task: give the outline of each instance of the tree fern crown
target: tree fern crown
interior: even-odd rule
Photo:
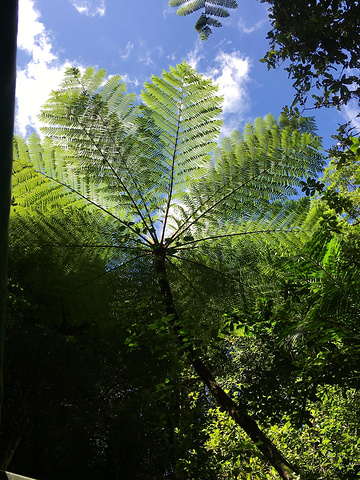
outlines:
[[[104,252],[118,252],[107,260],[109,269],[132,265],[166,260],[169,268],[187,280],[186,265],[194,265],[216,275],[224,270],[226,250],[239,243],[249,252],[255,252],[257,239],[261,239],[261,244],[287,239],[290,246],[299,241],[299,228],[307,214],[307,201],[295,205],[287,200],[295,195],[302,179],[320,169],[322,158],[319,152],[319,139],[282,119],[279,125],[272,115],[246,126],[243,133],[234,131],[229,138],[223,138],[220,144],[216,143],[222,123],[219,117],[222,101],[214,84],[197,73],[185,62],[145,83],[141,96],[142,104],[136,105],[134,95],[126,93],[126,88],[118,76],[107,79],[104,71],[96,72],[90,67],[82,76],[77,69],[69,69],[59,90],[52,93],[41,114],[46,138],[42,144],[36,136],[29,142],[29,154],[36,168],[52,181],[58,192],[67,192],[68,202],[80,199],[79,207],[99,211],[109,219],[102,247]],[[240,262],[231,262],[231,269],[239,269]]]

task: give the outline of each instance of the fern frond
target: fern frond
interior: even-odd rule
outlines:
[[[194,182],[203,174],[206,163],[215,144],[214,140],[219,133],[221,123],[217,118],[220,112],[222,98],[217,96],[217,88],[208,80],[196,74],[188,64],[184,63],[163,73],[162,78],[153,76],[151,84],[147,82],[141,96],[143,101],[152,111],[152,117],[160,132],[160,140],[164,147],[164,167],[167,171],[165,178],[165,184],[162,179],[163,189],[167,192],[163,210],[164,214],[161,220],[162,224],[161,243],[164,239],[167,227],[170,210],[178,193],[182,193],[189,186],[188,181]]]
[[[123,220],[140,221],[148,231],[153,232],[153,214],[155,218],[159,207],[150,192],[158,184],[158,180],[163,173],[156,158],[156,142],[152,128],[146,128],[143,118],[139,127],[138,115],[141,111],[134,106],[135,95],[125,94],[125,86],[120,81],[120,77],[112,77],[93,95],[85,89],[89,82],[70,72],[66,76],[74,75],[70,83],[73,88],[71,92],[62,89],[53,93],[43,110],[41,118],[50,126],[44,128],[44,132],[56,145],[66,150],[66,168],[71,170],[71,176],[75,173],[92,191],[96,185],[96,192],[101,192],[108,205],[116,205],[117,216]],[[139,186],[139,177],[147,180]],[[145,154],[147,163],[143,162]]]
[[[244,134],[235,131],[230,138],[223,139],[220,147],[215,150],[214,161],[208,163],[207,174],[198,182],[193,184],[188,194],[183,195],[182,206],[177,207],[179,213],[182,218],[182,222],[177,219],[177,233],[172,237],[173,242],[197,225],[204,229],[207,222],[212,223],[212,219],[216,219],[217,228],[223,224],[238,225],[242,223],[264,221],[274,215],[279,215],[282,207],[284,216],[288,215],[286,200],[297,195],[300,182],[304,176],[321,168],[323,161],[322,156],[319,152],[320,139],[294,131],[289,127],[281,130],[272,117],[257,121],[255,126],[247,125]],[[308,206],[301,202],[304,212],[308,212]]]
[[[36,137],[31,137],[32,144],[30,148],[22,137],[16,136],[14,139],[14,146],[13,185],[12,193],[13,197],[13,204],[15,204],[17,209],[26,209],[42,211],[48,210],[48,211],[60,205],[67,207],[83,208],[84,206],[80,199],[69,190],[60,185],[55,185],[48,179],[34,170],[33,162],[40,166],[43,158],[43,150],[40,144],[33,141]]]
[[[212,32],[212,27],[222,27],[221,22],[216,18],[225,18],[230,15],[227,9],[234,9],[238,7],[236,0],[171,0],[169,5],[173,7],[178,8],[177,13],[180,16],[185,16],[201,10],[203,10],[195,26],[196,31],[199,33],[202,40],[206,40]]]
[[[359,231],[356,225],[344,227],[344,231],[335,233],[328,230],[327,225],[320,222],[311,238],[295,256],[288,259],[284,265],[284,275],[288,276],[290,283],[302,285],[300,294],[302,299],[299,320],[288,328],[286,342],[292,346],[296,346],[300,340],[311,345],[316,344],[316,348],[329,353],[321,359],[324,370],[328,365],[332,370],[331,361],[338,361],[337,355],[356,359],[359,354],[359,343],[358,328],[360,317],[360,299],[358,285],[358,280],[360,272],[359,249]],[[352,371],[348,363],[349,371],[344,371],[345,377]]]

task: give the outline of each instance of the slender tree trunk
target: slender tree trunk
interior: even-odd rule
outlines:
[[[257,446],[266,459],[276,470],[282,479],[287,480],[292,480],[298,478],[295,467],[289,463],[268,437],[261,431],[257,424],[247,412],[245,407],[237,404],[228,396],[218,383],[211,371],[200,358],[200,357],[193,347],[188,345],[188,342],[183,342],[183,337],[180,332],[181,328],[177,325],[179,320],[166,271],[165,260],[165,255],[161,255],[155,261],[155,268],[167,315],[173,315],[172,326],[181,343],[183,350],[197,374],[213,395],[221,409],[229,414],[234,420],[245,432]]]
[[[16,44],[17,32],[18,0],[2,0],[0,3],[0,415],[3,396],[3,361],[6,295],[7,269],[8,235],[9,216],[11,199],[12,148],[14,117],[15,91],[16,65]]]

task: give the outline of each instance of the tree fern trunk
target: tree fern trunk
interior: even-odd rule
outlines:
[[[18,0],[7,0],[0,3],[0,414],[3,395],[3,358],[6,292],[7,270],[8,233],[9,217],[11,198],[12,149],[14,116],[15,90],[16,64],[16,47],[17,25]]]
[[[197,374],[213,395],[221,409],[229,414],[233,419],[245,432],[257,446],[266,459],[276,470],[282,479],[287,480],[291,480],[297,478],[295,467],[289,463],[267,436],[261,431],[257,424],[247,412],[245,408],[235,403],[225,392],[218,383],[211,371],[204,362],[200,359],[198,354],[191,345],[184,346],[183,338],[180,332],[180,327],[176,324],[179,319],[176,309],[171,289],[166,271],[165,260],[165,255],[159,255],[155,261],[155,269],[163,300],[167,315],[173,315],[172,326],[181,344],[183,350]]]

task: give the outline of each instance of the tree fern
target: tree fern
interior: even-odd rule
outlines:
[[[69,70],[62,88],[51,96],[42,113],[42,119],[51,124],[43,130],[52,140],[45,140],[52,153],[43,157],[37,168],[51,173],[51,167],[59,184],[68,185],[82,196],[112,213],[131,237],[133,243],[146,253],[154,251],[154,244],[180,259],[199,250],[198,241],[209,251],[220,242],[232,237],[242,239],[255,235],[294,238],[300,234],[296,227],[303,220],[306,209],[295,208],[285,200],[296,193],[301,179],[305,174],[314,174],[321,164],[321,156],[318,152],[319,140],[305,132],[301,133],[289,126],[279,127],[272,116],[257,120],[254,127],[248,124],[243,135],[237,131],[218,148],[214,142],[221,124],[217,117],[220,112],[221,98],[216,96],[216,88],[209,81],[199,76],[185,63],[146,83],[142,98],[147,107],[138,108],[131,104],[119,79],[113,76],[98,92],[83,92],[87,85],[99,85],[99,81],[90,81],[94,71],[87,72],[83,81],[77,71]],[[116,119],[110,110],[108,103],[128,106],[116,111]],[[53,167],[45,159],[57,157]]]
[[[46,139],[42,146],[34,139],[30,154],[39,169],[48,180],[52,176],[60,198],[68,185],[72,198],[75,194],[92,209],[100,209],[99,228],[102,222],[101,217],[108,212],[110,226],[103,229],[100,248],[113,253],[107,260],[108,270],[118,271],[120,283],[122,270],[128,272],[123,278],[143,272],[148,281],[142,280],[142,284],[154,285],[161,294],[164,311],[181,346],[201,378],[225,410],[231,410],[238,423],[245,428],[267,457],[274,455],[272,462],[282,476],[289,466],[280,454],[276,452],[243,408],[237,406],[228,398],[191,344],[189,332],[197,333],[196,322],[205,322],[204,314],[217,304],[218,312],[231,296],[219,295],[224,287],[231,293],[238,291],[245,299],[247,289],[253,289],[265,270],[266,258],[287,248],[293,251],[300,240],[301,227],[307,211],[307,202],[295,203],[288,200],[295,195],[303,177],[318,170],[322,162],[317,138],[286,125],[278,126],[274,118],[270,116],[246,127],[244,134],[235,132],[218,147],[215,142],[220,130],[221,99],[211,81],[200,76],[184,62],[146,83],[141,97],[145,105],[135,106],[133,96],[126,94],[119,77],[113,77],[103,85],[104,73],[99,74],[90,69],[81,77],[77,70],[69,69],[61,88],[52,94],[40,117],[47,125],[44,129]],[[248,269],[241,267],[240,263],[256,260],[252,270],[258,274],[251,277]],[[206,352],[206,335],[200,335],[193,340]],[[230,259],[235,248],[244,253]],[[93,245],[85,241],[79,246],[88,247]],[[217,293],[210,287],[217,284]]]

